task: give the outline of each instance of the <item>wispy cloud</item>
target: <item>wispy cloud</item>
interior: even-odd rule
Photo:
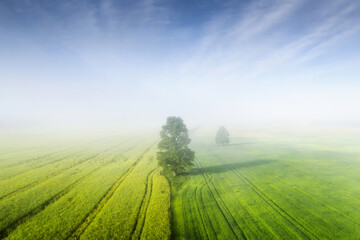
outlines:
[[[194,73],[194,78],[201,79],[215,79],[228,77],[234,80],[238,79],[247,80],[258,78],[280,68],[286,68],[289,64],[293,67],[325,54],[334,47],[341,46],[343,41],[359,32],[360,18],[351,16],[359,11],[359,3],[352,1],[335,1],[331,4],[321,5],[322,13],[321,17],[309,15],[309,21],[313,21],[311,25],[304,25],[293,23],[290,29],[287,23],[291,20],[303,17],[299,12],[304,10],[310,2],[298,0],[292,1],[276,1],[269,4],[269,1],[259,1],[251,5],[242,12],[236,14],[228,11],[221,15],[216,15],[205,28],[205,32],[196,52],[189,61],[184,64],[182,70],[185,74]],[[311,9],[306,9],[314,14],[319,14]]]
[[[131,118],[146,119],[152,117],[157,120],[171,114],[181,115],[194,119],[231,119],[236,120],[274,117],[281,118],[288,114],[297,119],[315,114],[320,117],[324,112],[324,118],[333,114],[325,102],[330,102],[339,108],[353,101],[359,103],[359,99],[351,93],[359,83],[354,80],[359,73],[358,40],[360,36],[360,3],[355,0],[336,0],[328,2],[318,0],[230,1],[205,1],[200,4],[196,1],[134,0],[74,1],[6,0],[0,2],[0,94],[2,98],[0,106],[8,112],[0,112],[0,116],[11,115],[18,116],[63,119],[69,115],[79,117],[79,122],[91,119],[119,121],[126,119],[131,122]],[[352,87],[335,80],[344,78],[351,80]],[[344,107],[348,118],[360,117]],[[335,104],[340,96],[350,96],[339,104]],[[317,108],[310,109],[313,100],[318,102]],[[323,97],[323,101],[318,101],[317,92]],[[339,89],[340,94],[333,94],[334,89]],[[309,89],[317,90],[308,94]],[[322,107],[328,110],[321,112]]]

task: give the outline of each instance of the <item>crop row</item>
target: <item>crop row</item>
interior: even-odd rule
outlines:
[[[106,151],[90,155],[90,156],[76,154],[72,156],[68,157],[63,157],[55,162],[62,161],[62,162],[56,165],[52,164],[52,165],[40,168],[36,167],[23,174],[20,176],[16,175],[15,178],[7,179],[0,182],[0,186],[2,186],[0,193],[0,200],[10,197],[20,192],[27,190],[60,174],[70,169],[74,168],[83,163],[89,161],[94,161],[98,156],[103,156]],[[106,150],[109,150],[119,146],[114,146]]]
[[[8,179],[0,181],[1,190],[0,191],[0,200],[7,197],[11,196],[21,191],[23,191],[35,186],[42,182],[46,181],[51,178],[56,176],[69,169],[73,168],[82,163],[88,161],[92,161],[96,160],[96,157],[101,156],[105,158],[109,151],[115,149],[127,152],[129,150],[122,150],[129,145],[122,143],[120,144],[112,145],[111,147],[104,150],[100,152],[96,152],[91,155],[79,152],[65,157],[61,157],[54,161],[49,160],[49,163],[44,166],[36,166],[21,174],[17,174]],[[132,148],[137,145],[136,144],[129,147]]]
[[[74,184],[87,177],[101,168],[113,162],[114,161],[98,161],[92,157],[92,161],[87,161],[65,171],[58,175],[38,184],[34,187],[20,193],[12,197],[4,199],[0,203],[1,207],[0,214],[1,217],[0,222],[0,228],[2,232],[9,232],[9,229],[13,230],[14,226],[18,226],[20,221],[26,216],[32,216],[31,212],[38,212],[34,209],[43,209],[43,207],[49,205],[55,199],[62,196],[75,185]],[[118,154],[111,157],[115,160],[118,160]]]
[[[148,148],[134,163],[133,161],[132,165],[125,171],[125,173],[118,178],[105,194],[101,197],[99,201],[89,212],[78,226],[72,232],[67,238],[70,239],[76,239],[80,238],[87,228],[93,221],[100,212],[105,206],[106,204],[126,178],[127,178],[144,157],[149,150]]]
[[[134,149],[130,147],[121,151],[112,149],[107,155],[103,152],[90,161],[84,161],[30,188],[3,199],[0,203],[1,208],[0,215],[1,238],[12,239],[76,239],[109,238],[113,237],[121,239],[170,239],[170,188],[164,176],[161,175],[154,157],[155,148],[151,147],[142,154],[139,150],[145,145],[143,144]],[[159,231],[154,231],[155,227]]]
[[[284,211],[290,216],[284,216],[296,224],[295,220],[313,234],[307,233],[309,238],[334,238],[339,239],[343,238],[348,239],[354,234],[358,234],[360,227],[356,207],[359,202],[354,191],[356,188],[351,185],[351,171],[347,170],[350,166],[337,162],[332,162],[328,157],[328,152],[320,152],[315,154],[316,160],[307,160],[306,158],[300,162],[296,159],[301,159],[308,155],[302,156],[302,153],[298,153],[295,158],[287,161],[275,161],[270,164],[257,165],[256,167],[240,168],[235,169],[236,172],[249,180],[263,193],[270,204],[276,204],[274,207],[280,211]],[[227,162],[235,160],[235,155],[230,152],[222,151],[222,155],[226,156]],[[343,188],[350,189],[349,194],[344,194]],[[233,169],[235,164],[227,164]],[[347,172],[348,177],[340,173]],[[346,177],[348,184],[343,181]],[[281,231],[276,229],[278,235]]]

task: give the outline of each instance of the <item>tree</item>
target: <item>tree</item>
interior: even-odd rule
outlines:
[[[224,128],[226,127],[221,126],[217,132],[215,140],[216,142],[216,144],[223,144],[221,145],[228,144],[230,142],[229,137],[229,132]]]
[[[180,173],[182,173],[188,168],[194,165],[195,154],[192,150],[188,148],[188,144],[192,141],[188,136],[188,131],[183,121],[180,117],[168,117],[166,124],[162,126],[162,130],[160,133],[161,140],[158,144],[158,148],[157,157],[159,166],[161,166],[166,170],[173,172],[174,176]]]

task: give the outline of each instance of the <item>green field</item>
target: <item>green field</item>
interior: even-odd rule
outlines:
[[[232,134],[231,144],[224,146],[215,146],[213,133],[200,134],[196,132],[189,136],[193,139],[190,147],[196,152],[196,164],[186,175],[164,178],[156,161],[156,144],[158,140],[156,135],[143,137],[135,136],[111,137],[90,141],[34,141],[30,138],[2,138],[0,153],[0,238],[9,239],[207,239],[360,239],[360,138],[325,136],[321,137],[290,135]]]
[[[165,177],[161,175],[155,160],[156,138],[149,140],[128,137],[124,139],[118,138],[111,138],[77,146],[52,149],[43,145],[39,148],[31,147],[22,149],[17,146],[13,146],[0,152],[1,163],[0,178],[0,237],[8,239],[142,239],[146,238],[167,239],[171,235],[169,210],[170,206],[170,189],[169,184]]]

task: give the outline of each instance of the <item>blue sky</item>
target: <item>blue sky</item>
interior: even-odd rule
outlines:
[[[180,115],[191,125],[206,123],[217,124],[318,123],[357,124],[360,120],[360,113],[357,109],[360,104],[360,2],[356,0],[342,0],[322,1],[318,0],[196,1],[171,0],[167,1],[146,0],[142,1],[69,1],[1,0],[0,8],[0,124],[4,126],[27,124],[59,126],[74,125],[102,125],[127,126],[133,124],[155,126],[163,123],[167,115]]]

